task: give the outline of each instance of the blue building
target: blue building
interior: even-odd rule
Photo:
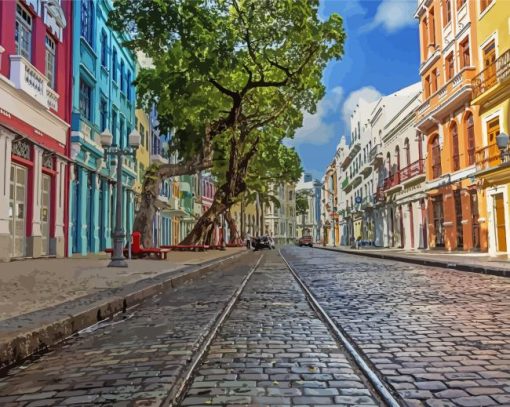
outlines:
[[[109,28],[106,23],[113,4],[111,0],[82,0],[73,6],[73,87],[71,149],[72,158],[75,162],[71,177],[69,245],[70,253],[79,253],[83,255],[92,252],[99,252],[112,245],[111,233],[114,227],[116,190],[115,163],[104,159],[99,136],[102,131],[109,129],[113,135],[113,143],[122,147],[127,146],[129,133],[135,126],[135,89],[132,83],[136,73],[136,60],[134,55],[121,45],[123,37]],[[129,237],[132,227],[134,215],[134,194],[133,187],[137,175],[134,158],[125,158],[123,164],[124,226]]]

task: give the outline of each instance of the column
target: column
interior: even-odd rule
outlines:
[[[111,184],[111,193],[112,193],[110,202],[109,203],[109,242],[110,243],[109,247],[113,247],[112,235],[115,228],[116,210],[116,203],[115,205],[117,194],[117,184],[115,184],[117,183]]]
[[[88,251],[87,235],[88,227],[87,213],[86,206],[89,205],[88,188],[88,171],[84,167],[80,166],[78,168],[78,198],[76,220],[76,228],[78,235],[78,250],[82,255],[86,255]]]
[[[11,235],[9,227],[10,219],[10,187],[11,165],[11,155],[12,141],[15,135],[0,128],[0,211],[0,261],[9,261],[11,252]]]
[[[27,256],[32,257],[40,257],[42,253],[41,226],[40,222],[41,190],[42,152],[43,154],[43,149],[35,145],[33,147],[33,167],[30,175],[33,181],[29,184],[31,188],[28,192],[32,197],[32,203],[31,208],[28,209],[31,215],[31,234],[27,239]]]
[[[89,252],[97,253],[99,250],[99,218],[100,214],[99,201],[99,195],[100,179],[99,175],[96,173],[92,175],[92,181],[91,200],[92,204],[89,209],[91,212],[91,218],[89,227],[91,231],[91,236],[92,238],[90,243]]]
[[[56,163],[57,173],[55,177],[55,181],[56,191],[55,189],[56,199],[54,200],[56,207],[54,212],[55,214],[55,234],[50,243],[51,252],[55,254],[57,258],[61,258],[65,256],[64,217],[64,200],[66,191],[65,184],[65,180],[66,162],[58,157]]]
[[[99,231],[99,238],[106,248],[110,248],[111,246],[110,238],[111,234],[110,227],[109,208],[109,204],[111,199],[111,184],[107,182],[105,178],[101,179],[102,185],[102,206],[103,207],[99,208],[100,213],[99,215],[102,220],[100,223],[103,225],[103,229]]]
[[[74,234],[74,229],[75,227],[77,214],[74,213],[74,206],[77,198],[75,195],[76,187],[75,189],[75,184],[77,181],[75,178],[75,173],[74,168],[75,164],[69,164],[70,166],[69,196],[69,216],[68,239],[68,256],[73,256]]]

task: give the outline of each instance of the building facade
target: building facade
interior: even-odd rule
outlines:
[[[293,242],[296,238],[296,224],[295,201],[295,185],[290,183],[276,184],[271,186],[272,195],[276,197],[280,204],[279,206],[272,202],[268,204],[264,205],[264,225],[265,233],[273,238],[277,244],[285,244]]]
[[[73,1],[19,0],[21,1],[0,1],[0,260],[7,261],[13,258],[50,256],[63,257],[66,252],[68,220],[69,132],[71,117],[71,80],[72,20]]]
[[[296,194],[304,193],[308,202],[308,209],[306,213],[301,215],[298,214],[296,219],[297,237],[308,235],[312,236],[313,242],[317,243],[320,242],[321,237],[321,198],[322,182],[313,179],[311,174],[305,172],[296,186]]]
[[[470,106],[473,95],[472,81],[475,76],[479,58],[477,28],[480,1],[421,0],[415,15],[420,25],[420,40],[421,62],[419,70],[422,79],[423,93],[423,102],[418,108],[415,126],[426,141],[426,178],[428,238],[430,247],[448,250],[487,250],[487,234],[485,192],[477,188],[475,177],[475,151],[482,141],[478,106]]]
[[[134,55],[122,45],[123,37],[109,28],[107,24],[108,15],[113,8],[112,0],[84,0],[75,4],[73,15],[73,84],[71,150],[71,156],[75,163],[71,176],[71,199],[70,252],[83,255],[99,252],[112,245],[111,236],[114,226],[116,189],[121,187],[124,200],[123,221],[124,230],[129,239],[134,218],[134,185],[137,175],[134,157],[124,158],[121,163],[123,172],[122,186],[117,185],[115,176],[116,162],[111,159],[105,159],[99,140],[100,134],[107,128],[113,135],[113,144],[125,148],[128,144],[128,136],[135,127],[135,109],[136,97],[133,82],[135,74],[136,61]]]
[[[481,196],[485,195],[485,202],[487,210],[488,251],[490,255],[510,255],[510,204],[509,197],[510,177],[508,147],[499,148],[495,138],[502,133],[509,135],[510,131],[510,37],[508,29],[509,19],[509,11],[507,2],[499,0],[490,0],[482,2],[476,2],[478,48],[473,51],[478,54],[477,67],[479,72],[472,81],[473,93],[472,105],[479,108],[481,127],[481,144],[476,152],[476,177],[478,186],[482,191]]]

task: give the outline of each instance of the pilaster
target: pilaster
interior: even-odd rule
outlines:
[[[12,142],[15,135],[6,130],[0,128],[0,211],[0,261],[10,261],[11,245],[11,234],[9,229],[10,215],[9,211],[10,193],[11,154]]]
[[[99,201],[99,196],[100,178],[97,173],[93,175],[91,194],[91,200],[92,204],[89,209],[91,212],[91,223],[89,226],[92,236],[92,242],[90,242],[89,252],[93,252],[95,253],[99,251],[99,218],[100,214]]]
[[[54,238],[51,239],[50,247],[52,248],[51,252],[55,254],[57,258],[61,258],[65,256],[64,216],[64,203],[66,190],[65,185],[65,175],[67,163],[58,157],[56,161],[57,171],[55,182],[56,188],[56,197],[55,201],[56,205],[55,212],[55,233]],[[71,200],[69,204],[72,204]]]
[[[110,248],[111,246],[111,232],[110,225],[109,208],[112,191],[111,184],[104,179],[102,179],[102,188],[101,188],[103,196],[101,201],[103,206],[100,209],[100,216],[102,220],[100,223],[103,225],[103,229],[99,231],[100,241],[104,242],[105,247]]]
[[[32,185],[32,190],[28,192],[32,194],[32,207],[28,209],[31,211],[32,218],[31,219],[31,227],[32,233],[27,239],[27,256],[36,258],[42,256],[42,240],[40,215],[41,209],[41,189],[42,159],[43,149],[36,145],[33,145],[33,166],[31,174],[33,180]]]
[[[87,237],[88,233],[87,214],[86,206],[89,205],[88,188],[88,171],[84,167],[80,166],[78,168],[78,208],[76,216],[76,226],[78,233],[78,250],[82,255],[86,255],[88,251],[88,246]]]

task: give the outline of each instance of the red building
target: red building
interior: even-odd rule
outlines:
[[[13,0],[0,2],[0,260],[7,261],[13,258],[51,256],[63,257],[66,252],[68,216],[68,167],[71,108],[72,49],[71,26],[71,14],[72,0]]]

